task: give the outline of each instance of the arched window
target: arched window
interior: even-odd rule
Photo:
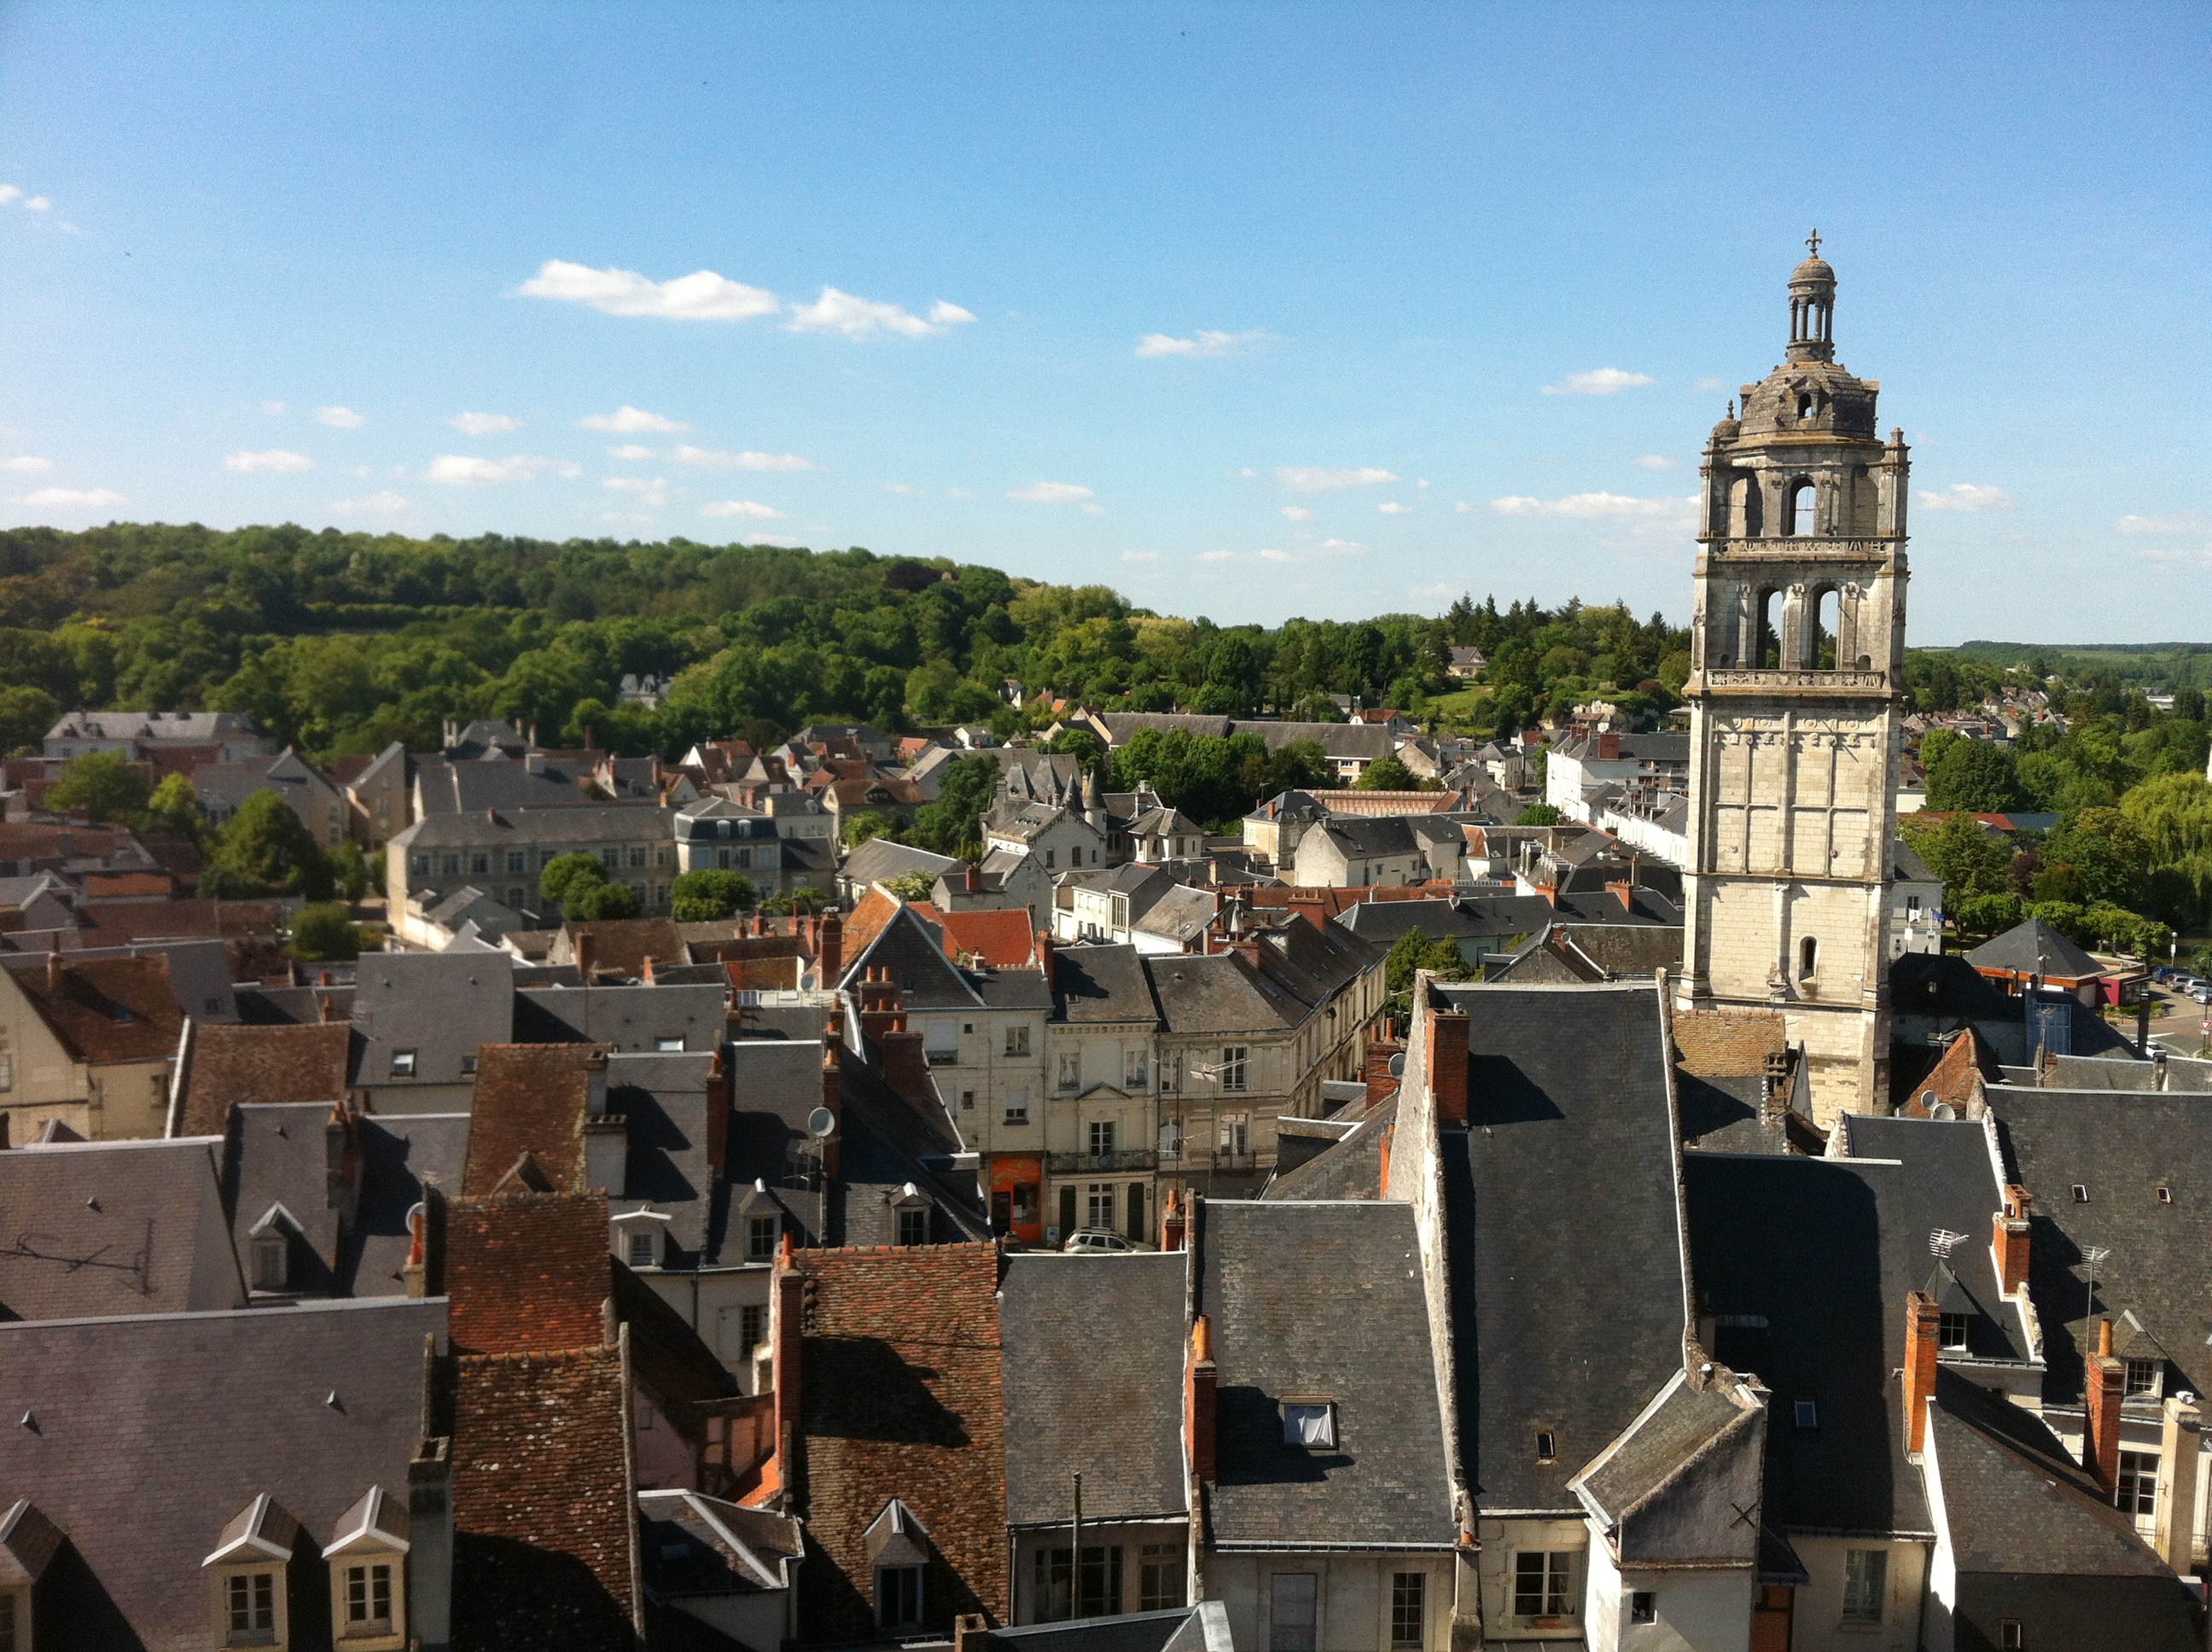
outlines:
[[[1736,537],[1748,538],[1758,537],[1762,530],[1762,503],[1759,486],[1756,477],[1746,474],[1736,477],[1730,485],[1730,533]]]
[[[1782,592],[1771,587],[1760,590],[1756,598],[1756,628],[1752,658],[1746,663],[1757,669],[1778,669],[1781,664],[1778,607],[1782,599]]]
[[[1815,591],[1813,604],[1813,628],[1809,641],[1808,665],[1814,670],[1833,670],[1837,668],[1840,613],[1840,592],[1830,586]]]
[[[1802,938],[1799,947],[1799,979],[1809,981],[1814,978],[1816,973],[1818,943],[1816,937],[1808,936]]]
[[[1793,483],[1787,497],[1786,518],[1789,523],[1789,532],[1794,537],[1812,537],[1815,531],[1816,484],[1810,478]]]

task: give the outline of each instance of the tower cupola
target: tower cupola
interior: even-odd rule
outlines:
[[[1834,360],[1832,325],[1836,276],[1832,266],[1817,256],[1820,238],[1816,228],[1807,237],[1810,256],[1794,269],[1789,284],[1790,331],[1786,359],[1791,362],[1828,361]]]

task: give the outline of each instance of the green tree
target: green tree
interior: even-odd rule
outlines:
[[[200,898],[210,900],[256,900],[266,897],[270,892],[267,885],[250,874],[218,860],[206,865],[198,879],[196,890]]]
[[[359,938],[346,906],[339,902],[304,906],[292,923],[289,949],[292,956],[307,961],[350,960],[359,956]]]
[[[1392,1016],[1402,1023],[1410,1021],[1412,989],[1416,972],[1425,969],[1443,980],[1467,980],[1472,973],[1457,944],[1449,939],[1431,940],[1418,926],[1407,931],[1391,947],[1385,960],[1385,986]]]
[[[356,844],[349,838],[330,857],[334,878],[339,889],[348,902],[359,902],[367,892],[375,869]]]
[[[581,893],[581,887],[605,883],[605,871],[599,856],[576,851],[556,857],[541,870],[540,895],[544,902],[561,907],[565,913],[571,892]]]
[[[1950,914],[1960,932],[1984,936],[1993,935],[2016,926],[2026,916],[2026,905],[2016,894],[2008,893],[1971,896],[1960,902]]]
[[[758,895],[750,879],[740,873],[718,869],[699,869],[679,874],[671,887],[672,915],[678,922],[716,921],[726,919],[737,912],[756,906]]]
[[[595,922],[632,919],[640,916],[642,906],[637,893],[629,884],[601,881],[572,881],[568,887],[568,897],[562,905],[564,921]]]
[[[1543,803],[1539,803],[1531,805],[1522,811],[1514,823],[1516,826],[1547,827],[1557,824],[1561,817],[1560,811],[1556,806]]]
[[[1357,789],[1367,791],[1411,791],[1418,788],[1418,779],[1402,761],[1394,756],[1387,756],[1370,764],[1356,783]]]
[[[2100,903],[2130,908],[2141,903],[2152,866],[2150,845],[2133,820],[2118,808],[2088,808],[2049,833],[2041,848],[2047,875],[2064,867],[2071,891],[2066,897],[2090,905]]]
[[[39,752],[42,738],[60,717],[61,705],[52,695],[39,687],[24,685],[0,689],[0,756]]]
[[[317,902],[328,901],[334,884],[331,865],[307,827],[279,793],[261,790],[250,795],[222,833],[216,852],[216,860],[265,884]]]
[[[1955,912],[1968,896],[2010,894],[2013,851],[2008,842],[1966,814],[1951,814],[1939,823],[1922,821],[1917,816],[1907,816],[1899,826],[1903,836],[1946,885],[1945,909]]]
[[[2002,812],[2029,807],[2032,800],[2021,783],[2015,757],[2008,749],[1984,741],[1959,738],[1942,747],[1936,758],[1929,763],[1926,807],[1931,811]]]
[[[889,817],[878,811],[859,810],[844,816],[841,823],[841,837],[848,849],[880,836],[893,835],[895,824]]]
[[[60,812],[83,807],[94,821],[123,820],[145,809],[153,792],[152,779],[116,751],[84,754],[64,763],[47,788],[45,796],[46,808]]]
[[[139,822],[143,831],[171,835],[198,843],[205,833],[205,817],[190,780],[179,773],[166,776],[154,789]]]
[[[934,853],[972,859],[980,855],[980,817],[996,793],[1001,772],[998,760],[988,753],[978,753],[946,765],[937,799],[917,811],[915,824],[906,836],[910,843]]]
[[[927,872],[917,871],[902,874],[883,881],[882,885],[885,891],[905,902],[927,901],[933,890],[936,879]]]

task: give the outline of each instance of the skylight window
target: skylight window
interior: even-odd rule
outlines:
[[[1310,1449],[1334,1449],[1337,1442],[1335,1408],[1333,1400],[1320,1399],[1313,1400],[1285,1400],[1282,1405],[1284,1443]]]
[[[1548,1430],[1540,1430],[1535,1435],[1536,1455],[1540,1461],[1552,1461],[1556,1460],[1557,1455],[1555,1433]]]
[[[2073,1202],[2085,1204],[2090,1202],[2088,1188],[2085,1184],[2072,1184],[2070,1190]]]
[[[1814,1400],[1802,1399],[1796,1401],[1794,1408],[1796,1426],[1800,1430],[1816,1430],[1819,1426],[1817,1404]]]

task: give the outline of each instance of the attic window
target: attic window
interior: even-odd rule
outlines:
[[[1333,1449],[1338,1445],[1334,1401],[1325,1399],[1285,1400],[1282,1403],[1283,1437],[1285,1444],[1309,1449]]]
[[[464,1075],[473,1075],[477,1070],[477,1057],[474,1055],[466,1055],[462,1058],[461,1069]]]
[[[2025,1646],[2023,1626],[2019,1619],[2002,1619],[2000,1625],[1999,1646],[2002,1652],[2023,1652]]]
[[[2124,1360],[2124,1394],[2125,1398],[2157,1397],[2160,1388],[2160,1363],[2154,1357],[2136,1357]]]
[[[2074,1202],[2083,1204],[2090,1203],[2088,1189],[2085,1184],[2071,1184],[2071,1195]]]
[[[657,1036],[655,1042],[656,1053],[684,1053],[685,1049],[685,1038],[681,1035]]]
[[[1557,1455],[1555,1433],[1547,1430],[1540,1430],[1536,1433],[1535,1438],[1536,1455],[1540,1461],[1555,1461]]]
[[[252,1242],[252,1287],[256,1291],[281,1292],[289,1289],[289,1239],[282,1229],[274,1229],[254,1237]]]
[[[392,1052],[391,1060],[391,1076],[395,1078],[416,1076],[417,1051],[411,1049],[397,1049]]]
[[[228,1646],[248,1645],[275,1639],[276,1619],[275,1573],[266,1570],[231,1574],[223,1580]]]
[[[1941,1313],[1939,1316],[1939,1346],[1943,1350],[1965,1351],[1968,1345],[1971,1315],[1961,1313]]]
[[[1798,1430],[1808,1431],[1816,1430],[1819,1427],[1817,1405],[1814,1400],[1801,1399],[1795,1402],[1794,1411],[1796,1425]]]
[[[2155,1187],[2154,1193],[2157,1202],[2165,1205],[2171,1205],[2172,1201],[2172,1191],[2168,1186],[2161,1184]]]
[[[627,1240],[628,1262],[631,1267],[646,1267],[653,1266],[654,1261],[654,1234],[649,1230],[638,1230],[629,1234]]]

